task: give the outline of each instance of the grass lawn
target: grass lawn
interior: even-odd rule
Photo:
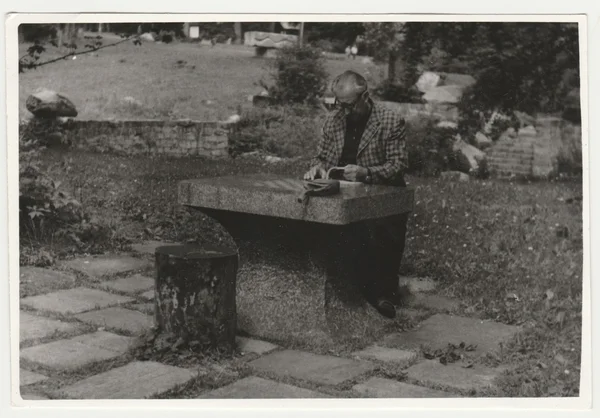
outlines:
[[[491,365],[509,365],[515,369],[501,379],[500,386],[505,396],[577,396],[579,386],[581,337],[582,269],[582,202],[571,198],[581,196],[581,182],[561,182],[517,183],[475,180],[465,184],[409,176],[409,183],[416,188],[416,207],[409,226],[407,250],[402,268],[405,274],[431,277],[440,282],[440,292],[461,300],[461,314],[524,326],[524,331],[503,349],[499,357],[484,359]],[[272,172],[298,176],[306,169],[305,161],[270,164],[250,159],[217,161],[198,158],[179,159],[140,157],[124,157],[71,151],[67,156],[72,160],[69,174],[63,178],[65,189],[74,192],[88,209],[114,226],[113,240],[119,243],[147,238],[180,239],[196,235],[202,241],[222,240],[222,235],[200,218],[183,218],[176,214],[176,183],[184,179],[241,173]],[[47,151],[43,159],[49,164],[60,162],[66,155],[56,151]]]
[[[20,117],[24,118],[30,115],[25,106],[26,98],[38,88],[45,87],[65,95],[72,100],[79,112],[78,119],[171,118],[186,118],[198,120],[225,119],[236,112],[239,105],[247,103],[249,95],[261,93],[262,88],[255,84],[262,79],[270,83],[269,68],[272,58],[255,58],[253,48],[243,46],[218,44],[213,48],[190,43],[161,44],[145,43],[139,47],[128,42],[104,49],[97,53],[78,56],[75,60],[69,59],[21,74],[19,78]],[[340,60],[326,59],[326,66],[331,75],[336,75],[348,69],[357,70],[373,79],[380,72],[373,65],[363,64],[361,60]],[[43,60],[58,56],[58,51],[49,45],[48,50],[43,56]],[[132,97],[140,103],[126,103],[124,97]],[[25,53],[27,45],[21,45],[21,56]],[[115,41],[106,39],[105,44]]]

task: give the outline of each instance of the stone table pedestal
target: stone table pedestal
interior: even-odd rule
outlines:
[[[238,329],[256,337],[285,342],[289,345],[331,347],[343,340],[360,340],[380,332],[389,321],[382,317],[365,302],[358,288],[358,277],[361,267],[361,223],[371,219],[399,216],[412,210],[413,190],[404,188],[343,183],[340,195],[324,197],[312,197],[305,206],[296,199],[302,191],[302,181],[270,175],[227,177],[183,181],[179,186],[179,203],[200,210],[215,219],[227,229],[239,246],[240,264],[237,280],[237,295]]]

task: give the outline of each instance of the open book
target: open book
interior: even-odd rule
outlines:
[[[363,183],[344,180],[343,177],[344,167],[333,167],[328,170],[326,175],[326,179],[338,180],[342,186],[351,185],[359,185]]]
[[[327,179],[331,179],[342,180],[343,178],[344,167],[333,167],[328,170],[325,178]]]

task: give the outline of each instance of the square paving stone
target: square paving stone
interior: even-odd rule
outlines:
[[[113,255],[95,256],[90,256],[77,258],[63,262],[63,265],[69,268],[86,274],[95,277],[100,277],[117,274],[144,269],[152,265],[149,261],[129,256]]]
[[[154,290],[150,290],[145,292],[140,295],[143,299],[150,300],[154,300],[155,294]]]
[[[95,311],[92,311],[74,316],[84,322],[91,323],[99,327],[105,327],[128,331],[134,334],[138,334],[152,327],[154,323],[154,318],[150,316],[137,311],[118,307],[114,307]]]
[[[274,344],[267,342],[259,340],[249,338],[241,337],[236,337],[236,340],[239,350],[244,353],[253,353],[261,355],[269,352],[279,347]]]
[[[100,284],[101,287],[124,293],[134,294],[143,291],[154,288],[154,279],[138,274],[128,277],[119,279],[112,281],[107,281]]]
[[[249,363],[253,368],[259,371],[269,373],[283,377],[290,377],[322,384],[335,385],[339,384],[348,380],[354,379],[363,374],[373,370],[377,367],[370,362],[362,361],[357,361],[349,359],[330,356],[317,355],[305,352],[293,350],[286,350],[269,354]]]
[[[19,380],[20,386],[25,386],[34,384],[48,379],[48,377],[41,374],[22,369],[20,369],[20,373]]]
[[[417,293],[409,302],[410,305],[416,307],[429,309],[436,312],[445,313],[449,313],[453,312],[458,309],[460,304],[457,300],[443,296],[433,294],[429,294]]]
[[[35,394],[32,394],[22,393],[21,396],[23,400],[51,400],[47,397],[42,395]]]
[[[373,377],[362,383],[354,386],[353,390],[365,396],[380,398],[444,398],[457,396],[447,392],[441,391],[384,378]]]
[[[131,309],[134,309],[140,312],[150,315],[154,315],[155,311],[155,307],[154,303],[136,303],[138,304],[131,305]]]
[[[500,343],[513,337],[520,329],[519,327],[507,325],[491,321],[485,321],[477,319],[441,314],[436,314],[422,322],[419,329],[407,332],[391,334],[384,338],[382,345],[397,348],[417,348],[421,345],[426,345],[434,349],[446,348],[449,342],[457,345],[463,342],[467,345],[476,343],[477,347],[474,353],[479,355],[498,349]]]
[[[73,338],[55,341],[50,343],[31,347],[21,350],[20,355],[25,360],[41,364],[49,368],[62,370],[79,368],[90,363],[111,359],[120,356],[126,352],[133,340],[133,338],[118,335],[106,332],[97,332],[92,334],[87,334]]]
[[[136,252],[141,254],[145,254],[154,255],[156,248],[161,246],[172,245],[175,243],[169,242],[165,242],[149,240],[151,241],[145,241],[145,242],[132,245],[132,249]]]
[[[360,351],[352,353],[352,356],[358,357],[362,359],[375,360],[387,363],[392,363],[398,365],[407,365],[417,357],[417,353],[414,351],[410,351],[372,345]]]
[[[257,377],[247,377],[228,385],[202,395],[198,399],[272,399],[281,398],[285,399],[300,398],[329,398],[330,396],[310,390]]]
[[[445,365],[435,360],[426,360],[412,366],[406,370],[408,378],[427,385],[434,385],[467,391],[474,389],[483,389],[493,386],[493,380],[502,373],[502,369],[492,369],[477,365],[470,368],[466,368],[462,367],[462,363],[453,363]]]
[[[38,310],[43,310],[57,312],[63,314],[79,313],[91,310],[133,301],[132,298],[116,295],[99,290],[82,287],[71,289],[25,298],[21,300],[22,304]]]
[[[407,277],[401,276],[399,279],[399,286],[407,286],[411,293],[415,293],[428,292],[434,291],[436,287],[436,283],[433,279],[429,278],[415,277]]]
[[[144,362],[134,362],[85,379],[61,389],[61,395],[69,399],[141,399],[170,390],[176,386],[183,384],[194,378],[195,374],[188,370],[155,362],[148,361]]]
[[[19,329],[20,333],[20,342],[36,339],[46,338],[60,332],[70,332],[75,331],[79,328],[77,324],[65,322],[31,314],[23,311],[20,311],[20,325]]]
[[[75,275],[70,273],[60,271],[52,270],[46,268],[32,267],[26,266],[28,267],[20,267],[20,278],[19,282],[20,288],[20,294],[22,298],[33,294],[37,294],[75,286],[77,279]]]

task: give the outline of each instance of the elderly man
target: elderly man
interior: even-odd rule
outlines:
[[[360,74],[347,70],[333,80],[332,88],[338,107],[325,121],[316,156],[309,171],[304,176],[305,180],[320,178],[324,178],[331,167],[343,167],[343,179],[356,182],[396,186],[405,186],[403,173],[407,165],[407,159],[405,149],[405,121],[399,114],[370,99],[366,80]],[[398,272],[404,249],[408,215],[405,214],[354,226],[355,252],[347,259],[351,262],[355,262],[360,286],[367,301],[375,307],[384,317],[395,318],[395,306],[400,296],[398,285]]]

